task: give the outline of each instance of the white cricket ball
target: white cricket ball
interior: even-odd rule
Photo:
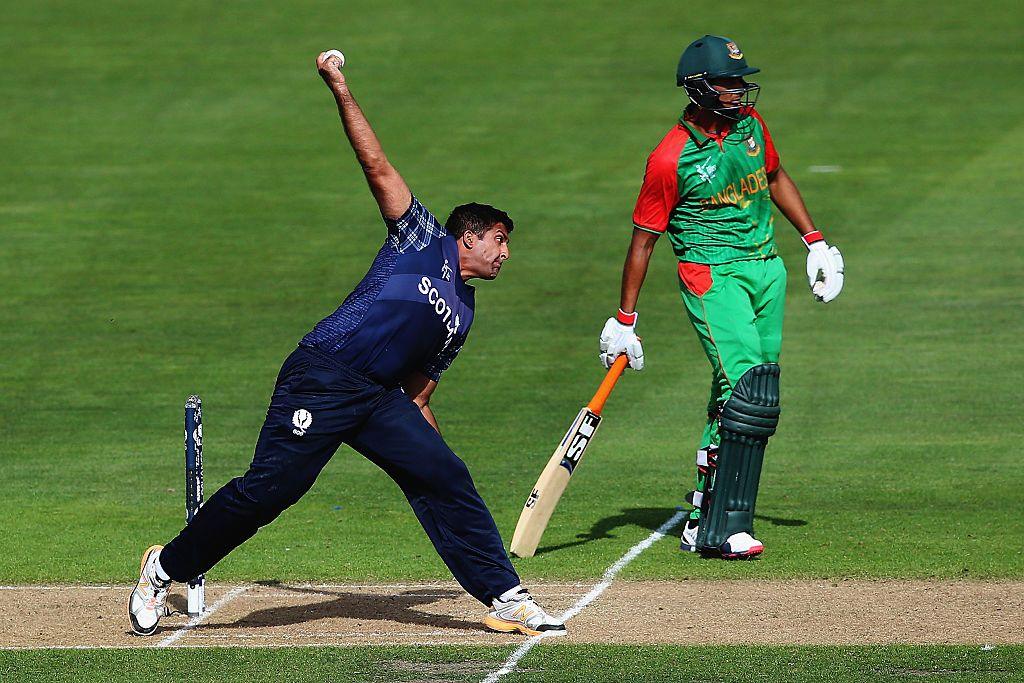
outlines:
[[[338,69],[343,68],[345,64],[345,56],[340,50],[331,50],[327,51],[325,59],[333,56],[338,58],[339,62]]]

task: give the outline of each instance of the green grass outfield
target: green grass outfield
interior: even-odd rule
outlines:
[[[682,46],[704,31],[731,35],[762,70],[760,108],[819,225],[847,256],[847,289],[834,305],[814,304],[803,281],[803,248],[782,220],[778,240],[791,274],[783,360],[784,419],[766,460],[757,530],[769,549],[758,563],[699,562],[661,541],[625,570],[625,578],[939,577],[1023,577],[1022,338],[1020,219],[1024,212],[1024,93],[1013,81],[1024,65],[1024,9],[1007,0],[972,7],[931,2],[726,4],[698,8],[674,2],[445,3],[309,2],[48,2],[10,5],[0,26],[0,275],[0,583],[128,582],[144,546],[169,539],[182,525],[181,404],[192,391],[204,397],[208,490],[246,467],[279,364],[302,335],[350,290],[381,243],[384,229],[312,62],[319,50],[340,46],[349,57],[348,79],[394,162],[419,197],[442,217],[454,204],[478,199],[505,207],[516,220],[511,259],[499,280],[479,287],[477,319],[468,345],[439,388],[434,407],[447,440],[466,461],[507,538],[533,482],[569,422],[600,380],[596,335],[616,305],[619,275],[645,156],[673,122],[682,104],[672,73]],[[673,513],[688,487],[710,374],[678,300],[671,249],[660,245],[639,307],[649,369],[625,376],[607,407],[605,426],[569,488],[534,560],[516,562],[526,579],[592,578]],[[287,579],[347,581],[440,579],[448,576],[392,481],[352,451],[342,449],[306,498],[209,574],[217,582]],[[903,680],[919,669],[940,680],[1006,680],[1021,667],[1021,650],[897,649],[850,650],[851,678],[829,673],[837,652],[825,649],[766,650],[773,672],[751,666],[745,679]],[[287,670],[296,682],[327,672],[339,680],[382,658],[501,661],[505,650],[375,650],[204,652],[211,672]],[[694,652],[670,648],[640,649],[536,648],[513,680],[544,680],[545,672],[592,658],[595,681],[650,655],[649,681],[689,665]],[[185,671],[191,655],[62,651],[2,655],[2,666],[56,678],[62,663],[77,662],[98,678],[123,665]],[[744,650],[701,650],[734,672]]]
[[[984,12],[920,3],[895,3],[864,10],[822,2],[749,13],[738,5],[716,8],[717,21],[702,21],[676,4],[585,3],[476,9],[455,3],[382,10],[378,3],[248,3],[226,11],[201,3],[33,3],[13,7],[0,31],[3,49],[0,190],[3,290],[0,305],[1,558],[0,582],[125,581],[144,545],[170,538],[182,524],[181,403],[193,391],[205,399],[208,489],[214,489],[247,465],[279,364],[300,337],[350,290],[379,246],[384,230],[311,60],[321,48],[337,45],[349,52],[349,80],[395,162],[423,201],[442,216],[454,203],[480,199],[506,207],[517,221],[512,258],[498,282],[482,284],[472,339],[437,391],[436,411],[447,439],[468,463],[504,534],[510,534],[526,494],[573,415],[600,381],[595,337],[617,301],[618,280],[645,156],[672,123],[682,100],[673,86],[674,63],[686,36],[713,29],[740,39],[752,63],[763,67],[761,109],[825,234],[843,248],[848,264],[848,288],[833,306],[815,305],[802,281],[802,246],[784,224],[778,238],[791,274],[783,361],[784,418],[765,467],[759,527],[769,552],[756,564],[697,562],[663,543],[632,565],[630,575],[648,577],[764,576],[1017,577],[1024,575],[1023,535],[1024,465],[1021,454],[1022,250],[1015,248],[1023,211],[1024,96],[1005,76],[1022,66],[1016,3],[988,4]],[[537,559],[518,564],[527,577],[593,577],[683,501],[710,375],[678,299],[670,248],[660,245],[640,305],[649,369],[624,378],[606,410],[606,424],[562,502]],[[393,483],[351,450],[342,449],[305,500],[215,570],[214,579],[435,579],[446,574]],[[810,173],[811,166],[842,166],[841,173]]]
[[[617,682],[627,680],[673,683],[684,680],[726,683],[795,683],[815,681],[895,683],[908,680],[977,683],[1020,681],[1024,662],[1024,648],[1006,646],[987,651],[977,647],[762,647],[578,646],[550,645],[536,650],[520,669],[501,679],[508,683],[551,681]],[[176,651],[102,650],[74,652],[75,669],[68,669],[68,651],[0,652],[0,677],[27,682],[65,681],[70,672],[78,682],[133,683],[168,680],[187,680],[198,683],[243,679],[252,683],[287,681],[291,683],[385,681],[475,682],[500,665],[508,652],[507,648],[388,647],[384,648],[295,648],[248,650],[188,649]]]

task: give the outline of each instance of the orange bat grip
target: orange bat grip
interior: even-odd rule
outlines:
[[[624,371],[628,363],[627,355],[623,354],[616,359],[604,378],[597,391],[587,406],[590,411],[598,415],[600,414],[617,381]]]

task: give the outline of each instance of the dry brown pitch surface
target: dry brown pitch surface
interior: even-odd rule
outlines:
[[[569,641],[585,643],[772,644],[999,644],[1024,643],[1024,582],[822,581],[737,581],[618,581],[570,623]],[[506,644],[520,638],[487,632],[481,628],[482,607],[452,583],[421,584],[208,586],[207,606],[216,608],[197,624],[179,614],[165,618],[158,633],[146,639],[129,634],[125,605],[129,586],[17,586],[0,588],[0,648],[84,647],[349,645],[354,644]],[[566,609],[591,589],[591,582],[535,584],[532,588],[541,603],[556,612]],[[185,601],[179,589],[170,599],[171,609],[181,609]]]

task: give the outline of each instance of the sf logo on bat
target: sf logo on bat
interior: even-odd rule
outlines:
[[[601,420],[600,416],[588,411],[584,416],[577,429],[568,435],[569,443],[560,465],[566,469],[571,476]]]

